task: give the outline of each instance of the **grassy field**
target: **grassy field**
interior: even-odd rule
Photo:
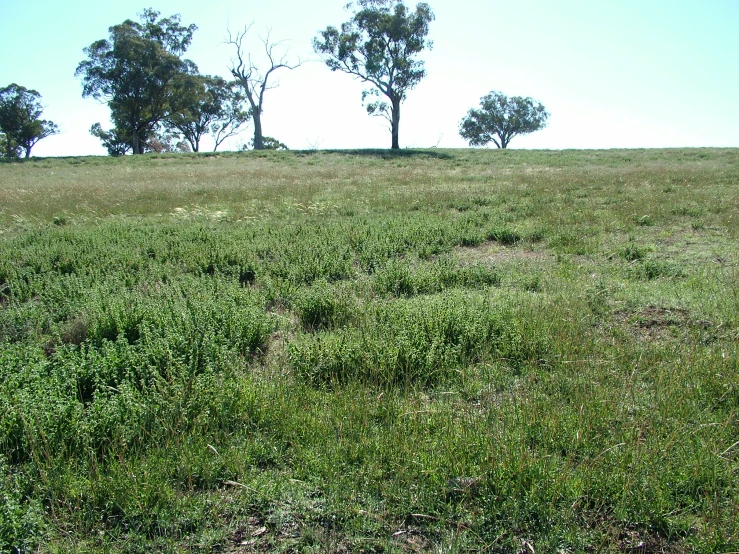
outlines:
[[[0,164],[0,552],[446,552],[726,552],[739,550],[739,150],[503,151],[434,149],[420,151],[272,152],[236,154],[47,159]]]

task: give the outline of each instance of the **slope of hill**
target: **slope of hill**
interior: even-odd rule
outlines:
[[[527,151],[458,150],[297,152],[50,159],[0,165],[0,551],[83,552],[216,551],[229,552],[435,552],[732,551],[739,543],[739,149]]]

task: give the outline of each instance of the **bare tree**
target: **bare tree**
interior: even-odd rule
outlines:
[[[269,84],[269,79],[275,71],[283,68],[292,70],[302,65],[301,60],[290,64],[287,59],[287,52],[283,51],[282,55],[278,57],[279,51],[282,47],[284,41],[271,42],[269,29],[265,38],[260,37],[266,57],[268,70],[261,71],[253,61],[250,53],[243,51],[243,41],[253,24],[234,35],[229,31],[227,42],[236,48],[236,57],[232,62],[230,70],[232,75],[243,89],[251,108],[251,113],[254,125],[254,133],[253,146],[255,150],[264,150],[264,138],[261,119],[265,92],[277,87],[280,83]]]

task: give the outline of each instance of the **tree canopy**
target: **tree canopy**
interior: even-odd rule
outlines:
[[[368,97],[385,97],[390,101],[390,105],[381,100],[371,102],[365,105],[369,114],[383,116],[391,125],[392,149],[399,148],[400,105],[406,98],[407,92],[416,86],[425,76],[424,62],[414,56],[432,45],[427,39],[430,23],[435,18],[431,9],[427,3],[419,3],[413,12],[401,0],[359,0],[356,5],[350,3],[346,8],[355,10],[351,18],[339,28],[328,26],[313,42],[314,50],[324,56],[325,62],[332,71],[342,71],[374,86],[363,93],[363,102]]]
[[[36,91],[13,83],[0,90],[0,143],[2,147],[2,155],[9,158],[16,158],[24,154],[26,158],[30,157],[33,146],[40,140],[59,132],[56,124],[51,121],[41,119],[43,108],[40,103],[41,95]]]
[[[174,98],[168,114],[165,119],[165,126],[171,131],[182,134],[193,152],[199,152],[200,141],[204,135],[211,134],[215,143],[214,152],[225,139],[240,132],[251,117],[250,111],[241,109],[245,99],[235,82],[230,83],[219,77],[196,75],[186,75],[176,81],[173,94]]]
[[[90,97],[108,102],[114,127],[111,131],[102,131],[118,141],[125,140],[134,154],[142,153],[155,128],[165,117],[170,106],[175,81],[184,75],[197,73],[195,63],[181,59],[191,42],[196,25],[182,26],[179,14],[160,19],[160,13],[151,8],[141,12],[139,22],[128,20],[109,28],[109,38],[96,41],[84,50],[87,58],[78,65],[75,75],[83,77],[83,97]]]
[[[506,148],[513,137],[534,132],[545,127],[550,116],[542,104],[528,97],[515,96],[510,98],[498,91],[493,91],[481,98],[480,109],[470,109],[467,115],[460,124],[460,135],[469,142],[471,146],[482,146],[492,142],[499,148]]]

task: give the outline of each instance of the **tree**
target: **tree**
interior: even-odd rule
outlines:
[[[90,97],[109,103],[114,129],[107,132],[118,140],[125,140],[134,154],[142,154],[157,125],[164,119],[170,104],[174,81],[183,74],[193,74],[198,71],[194,63],[180,58],[190,45],[196,25],[181,26],[179,14],[160,19],[160,13],[152,9],[148,9],[139,14],[141,22],[127,21],[109,28],[109,39],[96,41],[82,51],[89,57],[78,65],[75,75],[83,78],[83,97]]]
[[[94,123],[90,129],[90,134],[100,139],[104,146],[107,150],[109,155],[116,157],[126,155],[131,149],[131,145],[130,136],[127,136],[127,132],[119,129],[114,128],[108,131],[104,130],[100,123]]]
[[[226,139],[239,133],[251,117],[250,112],[241,109],[245,98],[240,92],[235,83],[228,83],[223,78],[198,75],[184,75],[174,86],[174,103],[165,121],[166,127],[183,135],[189,144],[192,151],[198,152],[201,138],[206,134],[211,134],[215,142],[214,152]]]
[[[282,41],[271,42],[269,31],[262,41],[268,69],[262,72],[253,61],[251,54],[243,52],[243,41],[252,25],[233,36],[230,32],[226,43],[234,45],[236,52],[236,59],[232,61],[231,73],[243,90],[251,108],[250,112],[254,123],[254,133],[253,144],[256,151],[264,148],[264,138],[261,118],[264,106],[264,96],[266,91],[275,88],[278,84],[270,85],[269,80],[275,71],[283,68],[293,70],[303,64],[299,61],[291,64],[287,60],[286,51],[279,57],[275,49],[281,47]]]
[[[264,136],[263,147],[264,150],[289,150],[286,144],[283,143],[274,137]]]
[[[528,97],[515,96],[510,98],[498,91],[494,91],[481,98],[481,109],[470,109],[467,115],[460,124],[460,135],[469,142],[470,146],[480,146],[485,145],[492,141],[497,147],[505,149],[514,136],[526,134],[542,129],[546,126],[549,115],[542,104]]]
[[[367,114],[383,116],[391,124],[392,148],[399,149],[400,104],[406,99],[407,92],[416,86],[426,74],[423,61],[415,59],[414,56],[433,44],[425,39],[434,16],[428,4],[424,3],[417,4],[415,11],[411,11],[399,0],[358,0],[357,9],[349,21],[342,24],[340,30],[332,26],[327,27],[313,42],[314,51],[325,56],[325,62],[332,71],[342,71],[374,86],[363,92],[363,102],[369,97],[386,96],[391,106],[380,100],[366,104]],[[349,4],[346,8],[351,9],[354,4]]]
[[[0,158],[15,158],[19,157],[20,150],[18,148],[14,147],[12,143],[9,143],[7,136],[0,130]]]
[[[147,147],[148,151],[159,153],[168,152],[183,152],[185,153],[192,152],[192,149],[188,142],[182,140],[180,135],[165,128],[161,128],[149,141]]]
[[[2,131],[2,141],[4,157],[17,158],[24,152],[26,159],[30,157],[33,146],[40,140],[59,132],[57,125],[50,121],[41,119],[43,108],[40,103],[41,96],[38,92],[13,83],[4,88],[0,89],[0,131]]]

